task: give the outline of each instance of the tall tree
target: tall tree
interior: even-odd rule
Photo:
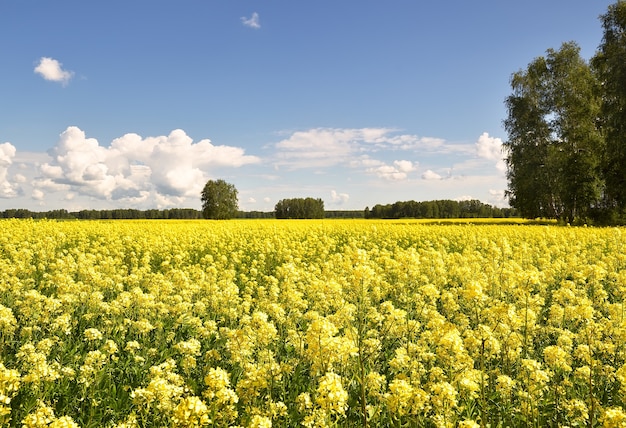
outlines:
[[[606,141],[606,150],[602,165],[606,184],[605,201],[609,209],[618,209],[623,213],[626,209],[626,2],[620,1],[608,7],[608,12],[601,17],[604,33],[602,41],[596,54],[592,59],[591,63],[601,85],[602,91],[602,118],[600,125]]]
[[[205,185],[201,193],[202,209],[203,217],[209,219],[229,219],[235,217],[238,211],[238,193],[235,186],[220,179],[216,180],[209,180]]]
[[[513,92],[506,100],[508,116],[504,122],[509,138],[505,145],[509,188],[507,193],[511,203],[524,217],[545,217],[572,220],[578,217],[588,217],[591,208],[597,205],[602,185],[599,172],[599,155],[602,151],[602,140],[595,124],[600,110],[596,87],[597,83],[588,64],[580,57],[580,48],[573,42],[563,43],[559,50],[548,49],[546,57],[538,57],[529,64],[526,70],[513,74],[511,81]]]
[[[281,199],[275,206],[275,217],[278,219],[316,219],[325,217],[324,202],[320,197],[316,199],[309,197],[305,198]]]

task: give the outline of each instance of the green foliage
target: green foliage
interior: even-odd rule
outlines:
[[[496,218],[511,217],[516,215],[515,209],[506,208],[499,208],[483,203],[478,200],[456,201],[451,200],[419,201],[399,201],[392,204],[381,205],[377,204],[370,210],[366,208],[365,213],[365,218],[386,218],[390,219],[409,218],[423,218],[427,219],[436,218]]]
[[[600,128],[606,141],[606,151],[602,161],[602,171],[606,181],[604,205],[606,209],[611,209],[623,213],[626,208],[626,143],[626,84],[626,19],[626,3],[621,0],[610,6],[606,14],[601,17],[604,35],[598,50],[591,63],[602,89],[602,114],[599,122]]]
[[[301,198],[283,199],[278,202],[275,207],[275,217],[278,219],[311,219],[324,218],[324,204],[323,200],[319,198],[315,199],[310,197],[305,198]]]
[[[234,185],[228,183],[223,180],[219,179],[217,180],[209,180],[204,187],[201,193],[202,207],[202,211],[204,218],[211,219],[230,219],[237,216],[238,206],[237,190]]]
[[[549,48],[546,56],[535,58],[526,69],[513,74],[511,81],[513,92],[506,100],[508,115],[504,122],[509,138],[504,147],[508,169],[509,188],[507,193],[511,204],[526,218],[546,217],[570,221],[589,219],[598,224],[624,223],[626,218],[626,113],[626,2],[618,0],[600,17],[604,33],[602,41],[595,55],[588,64],[580,56],[579,48],[574,42],[564,43],[558,51]]]
[[[509,188],[508,193],[511,205],[519,210],[521,215],[531,218],[540,217],[563,219],[571,222],[578,218],[588,218],[592,208],[599,204],[603,183],[600,168],[601,155],[604,151],[603,140],[596,126],[596,121],[600,111],[600,100],[597,82],[589,66],[580,56],[580,48],[573,42],[563,44],[558,51],[549,48],[546,57],[538,57],[529,64],[526,70],[515,73],[510,81],[514,93],[505,100],[509,117],[503,122],[510,137],[504,146],[507,157]]]
[[[146,210],[128,209],[96,210],[82,210],[74,212],[69,212],[64,209],[39,212],[35,212],[24,209],[8,209],[4,211],[0,211],[0,218],[26,218],[37,219],[92,220],[143,219],[198,219],[202,218],[202,213],[196,209],[188,208],[172,208],[163,210],[153,209]]]

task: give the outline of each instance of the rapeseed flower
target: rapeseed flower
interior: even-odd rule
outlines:
[[[248,423],[248,428],[271,428],[272,426],[272,420],[269,418],[265,416],[258,415],[254,415],[251,419],[249,425]]]
[[[17,326],[17,321],[13,313],[12,309],[1,304],[0,305],[0,339],[4,338],[9,340],[12,336]]]
[[[280,426],[335,426],[360,424],[365,412],[371,425],[405,424],[443,426],[475,426],[473,408],[487,413],[494,426],[523,425],[531,421],[559,421],[572,427],[595,423],[619,427],[624,413],[626,316],[626,235],[622,229],[534,227],[419,225],[414,221],[278,222],[60,222],[3,221],[0,242],[0,378],[0,424],[36,423],[37,408],[44,424],[70,425],[89,405],[94,423],[104,420],[116,427],[202,425],[205,408],[214,426],[247,426],[255,415]],[[32,409],[21,401],[43,399],[41,406]],[[46,418],[46,407],[66,416]]]
[[[91,342],[100,340],[103,336],[101,332],[96,328],[89,328],[84,331],[84,336],[87,341]]]
[[[210,418],[209,409],[203,401],[199,397],[193,396],[192,396],[181,399],[173,412],[172,421],[174,426],[187,428],[207,426],[212,423]]]
[[[315,403],[322,409],[331,414],[344,415],[347,407],[348,394],[343,387],[342,382],[342,378],[338,374],[331,372],[327,372],[319,381]]]

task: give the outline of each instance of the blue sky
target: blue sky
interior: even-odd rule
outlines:
[[[499,145],[507,138],[501,122],[507,116],[503,101],[510,94],[509,77],[545,51],[572,40],[579,44],[583,58],[591,58],[602,39],[599,18],[614,1],[596,0],[460,1],[285,0],[53,1],[1,0],[0,11],[0,208],[69,209],[200,207],[199,191],[207,180],[221,178],[237,186],[241,209],[271,211],[279,199],[310,196],[324,199],[326,209],[359,209],[400,200],[475,199],[503,207],[506,181]]]

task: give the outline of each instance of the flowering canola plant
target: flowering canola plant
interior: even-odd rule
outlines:
[[[618,228],[601,229],[518,225],[424,224],[408,221],[153,221],[73,222],[2,220],[0,230],[0,425],[20,427],[310,427],[415,426],[438,427],[516,426],[626,426],[626,230]]]

